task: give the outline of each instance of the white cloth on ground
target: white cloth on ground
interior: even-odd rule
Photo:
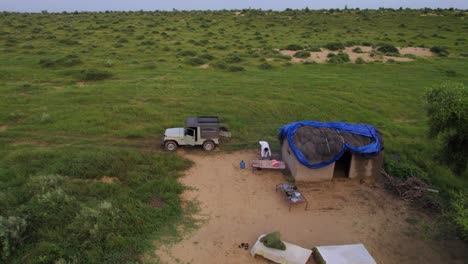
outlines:
[[[325,246],[318,246],[317,249],[322,258],[326,263],[341,264],[376,264],[376,263],[363,244],[353,244],[351,245],[347,245]]]

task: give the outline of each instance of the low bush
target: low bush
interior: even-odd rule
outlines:
[[[297,58],[306,58],[310,57],[311,53],[310,55],[310,52],[306,51],[297,51],[293,56]]]
[[[386,55],[390,55],[399,54],[399,49],[394,46],[390,44],[381,44],[377,49],[377,51],[382,53]]]
[[[295,50],[293,51],[302,50],[304,47],[302,45],[294,44],[290,44],[285,47],[283,48],[286,50]]]
[[[0,215],[0,260],[6,261],[13,255],[15,251],[22,247],[26,238],[27,232],[27,222],[25,218],[13,216],[8,216],[8,217]]]
[[[81,70],[77,75],[78,79],[82,81],[97,81],[107,79],[113,76],[111,72],[95,69],[87,69],[85,70]]]
[[[342,43],[329,43],[325,45],[325,48],[330,49],[328,50],[336,51],[345,49],[345,45]]]
[[[451,77],[455,77],[457,75],[456,71],[452,70],[446,70],[445,73],[446,76]]]
[[[219,62],[216,62],[212,64],[211,65],[216,68],[221,69],[227,69],[227,67],[228,67],[226,63],[218,61]]]
[[[330,63],[338,64],[342,64],[350,61],[349,55],[345,53],[341,52],[337,53],[339,54],[329,53],[327,57],[329,58],[328,61]]]
[[[449,53],[446,47],[440,46],[434,46],[430,48],[430,51],[440,56],[448,56],[449,54]]]
[[[260,69],[266,70],[274,68],[273,67],[272,65],[266,62],[263,63],[258,66]]]
[[[232,72],[236,72],[245,71],[245,69],[243,67],[239,66],[229,66],[228,69],[228,71]]]
[[[352,51],[356,53],[364,53],[362,49],[359,47],[357,47],[352,50]]]
[[[211,60],[215,59],[215,57],[209,54],[203,54],[199,56],[201,58],[207,60]]]
[[[177,53],[178,55],[183,56],[192,56],[192,57],[197,55],[197,52],[196,51],[188,50],[183,50],[185,51],[181,51]]]
[[[241,56],[239,54],[235,53],[230,53],[230,55],[229,53],[225,59],[226,62],[229,63],[234,63],[241,62],[242,60]]]
[[[307,51],[312,52],[321,52],[321,48],[317,46],[310,46],[312,47],[308,47],[307,50]]]
[[[51,59],[47,58],[43,59],[40,59],[39,64],[43,67],[47,68],[58,67],[70,67],[78,65],[82,63],[78,56],[73,54],[70,54],[66,56],[61,58],[55,59]]]
[[[66,45],[77,45],[81,44],[77,41],[72,39],[61,39],[57,41],[60,43]]]
[[[365,60],[360,57],[359,57],[355,60],[355,64],[365,64],[366,63]]]
[[[384,167],[388,174],[392,175],[392,176],[404,179],[411,177],[416,177],[428,180],[428,176],[427,173],[413,162],[405,158],[399,157],[398,158],[394,157],[390,157],[385,159]]]
[[[457,232],[463,240],[468,241],[468,191],[460,191],[451,194],[451,201],[450,203],[451,211],[450,215],[453,222],[454,222],[458,232]]]
[[[185,189],[177,181],[178,171],[187,167],[189,163],[173,156],[119,149],[66,147],[41,149],[37,148],[19,149],[11,151],[0,157],[0,177],[2,181],[2,198],[0,202],[0,263],[137,263],[144,249],[151,247],[154,239],[168,232],[176,234],[174,223],[181,218],[182,211],[178,195]],[[105,175],[112,175],[116,179],[114,183],[105,183],[98,180]],[[164,202],[160,207],[155,207],[147,202],[155,198]],[[60,171],[65,176],[58,175]]]
[[[190,58],[186,60],[186,63],[190,65],[196,66],[205,64],[207,62],[203,59],[198,57],[193,57],[195,58]]]

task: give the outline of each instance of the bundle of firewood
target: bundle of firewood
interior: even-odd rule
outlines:
[[[384,181],[385,187],[406,201],[413,201],[418,199],[422,197],[425,193],[430,192],[438,192],[437,190],[429,189],[427,185],[424,181],[417,177],[412,176],[405,179],[398,178],[390,175],[384,170],[381,171]]]

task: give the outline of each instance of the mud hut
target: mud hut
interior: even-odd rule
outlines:
[[[353,178],[376,177],[380,172],[383,162],[383,137],[373,126],[362,124],[352,124],[340,122],[335,122],[325,123],[313,121],[303,121],[289,124],[280,128],[279,138],[282,146],[282,157],[295,180],[303,182],[331,180],[334,178]]]

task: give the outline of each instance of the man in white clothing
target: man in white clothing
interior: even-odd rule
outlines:
[[[265,141],[259,141],[259,143],[261,146],[261,156],[262,160],[269,160],[271,156],[271,151],[269,145],[269,143]]]

